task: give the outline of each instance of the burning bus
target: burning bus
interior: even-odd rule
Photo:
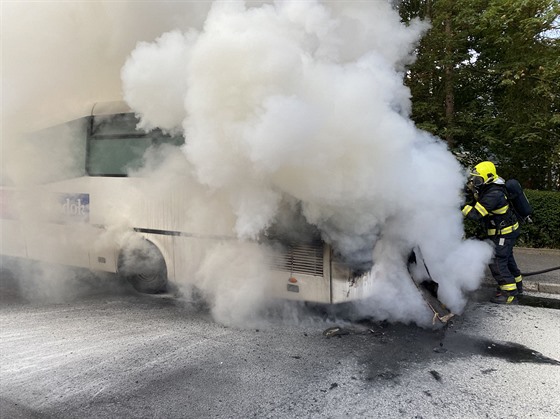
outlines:
[[[35,148],[45,153],[37,159],[47,165],[65,166],[54,176],[46,176],[47,182],[37,185],[24,187],[3,185],[0,191],[0,216],[2,236],[1,255],[114,273],[124,276],[139,292],[158,293],[165,291],[170,284],[190,275],[198,269],[207,250],[218,243],[231,243],[239,240],[228,226],[218,220],[210,227],[201,228],[194,223],[190,211],[195,206],[199,211],[201,206],[193,202],[193,193],[179,173],[169,180],[164,191],[142,172],[148,154],[152,155],[151,162],[180,149],[185,142],[183,135],[172,135],[157,129],[146,132],[137,128],[139,120],[123,101],[94,104],[86,116],[30,134],[28,141],[41,145]],[[322,240],[319,231],[302,221],[295,235],[274,226],[249,243],[243,244],[266,247],[267,287],[272,296],[287,299],[323,303],[339,303],[363,297],[371,279],[363,270],[357,271],[349,266],[331,245]],[[49,152],[61,156],[63,147],[72,151],[62,159],[54,159]]]

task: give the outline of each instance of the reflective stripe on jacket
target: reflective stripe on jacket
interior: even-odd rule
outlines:
[[[481,187],[479,194],[478,199],[474,205],[465,205],[462,211],[463,215],[469,219],[480,220],[484,222],[488,236],[511,236],[519,234],[518,230],[519,224],[513,212],[509,206],[504,185],[503,179],[499,178],[495,182]]]

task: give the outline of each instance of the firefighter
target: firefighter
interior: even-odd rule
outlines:
[[[521,273],[514,258],[513,251],[516,240],[520,233],[518,220],[509,204],[506,193],[505,181],[497,175],[495,165],[489,161],[485,161],[476,165],[469,179],[468,187],[472,190],[472,199],[462,210],[463,215],[470,219],[481,220],[484,224],[488,237],[494,244],[494,255],[489,267],[492,275],[498,284],[497,294],[490,301],[500,304],[516,304],[520,295],[523,291]]]

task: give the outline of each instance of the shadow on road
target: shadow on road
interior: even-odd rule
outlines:
[[[522,305],[540,308],[544,308],[560,310],[560,299],[549,298],[537,296],[525,295],[520,298],[519,304]]]

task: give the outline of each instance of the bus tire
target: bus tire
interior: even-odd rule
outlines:
[[[139,292],[149,294],[155,294],[165,292],[167,288],[167,270],[165,260],[158,248],[151,242],[143,238],[140,238],[121,250],[118,259],[118,273],[123,277]]]

